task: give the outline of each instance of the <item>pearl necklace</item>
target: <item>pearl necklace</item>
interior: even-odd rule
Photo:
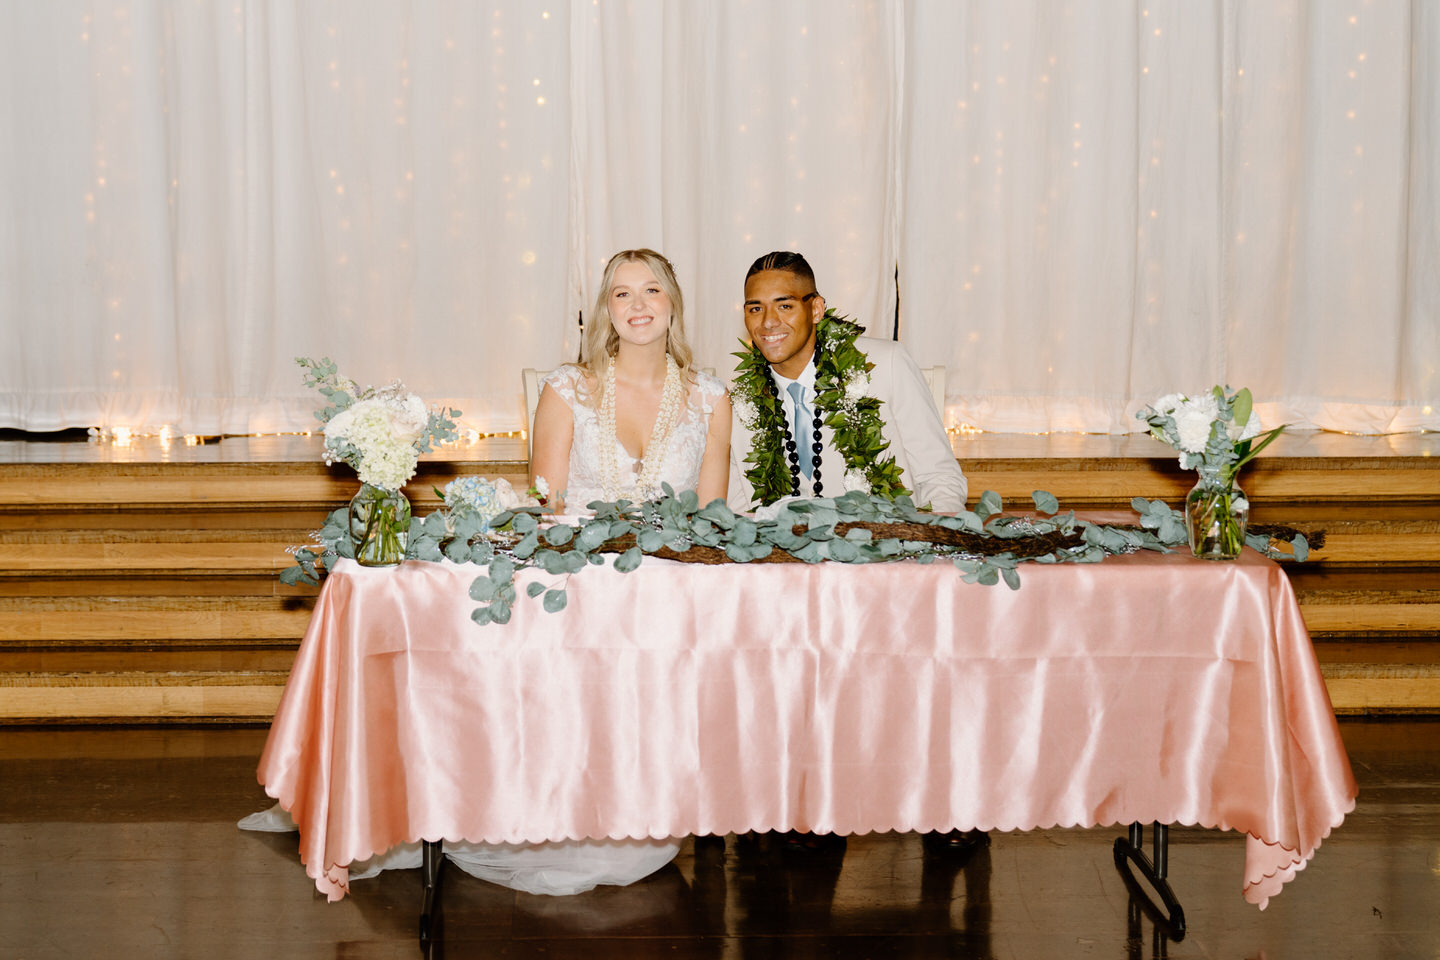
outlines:
[[[615,408],[616,378],[613,360],[607,367],[605,388],[599,413],[599,453],[602,470],[602,491],[606,501],[613,502],[621,498],[636,500],[652,499],[659,495],[661,474],[666,454],[666,441],[678,413],[683,393],[679,367],[667,352],[665,377],[660,404],[650,437],[646,445],[640,471],[631,485],[622,486],[619,476]]]

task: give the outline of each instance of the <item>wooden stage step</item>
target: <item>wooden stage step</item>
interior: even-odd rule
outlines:
[[[0,440],[0,723],[266,722],[272,714],[315,601],[316,589],[281,585],[277,572],[292,563],[286,549],[302,543],[358,486],[349,468],[322,464],[319,437],[250,437],[191,447],[140,439],[128,445]],[[1287,566],[1338,713],[1440,713],[1440,435],[1381,437],[1299,434],[1282,438],[1241,476],[1256,521],[1325,531],[1325,545],[1308,564]],[[1165,447],[1147,437],[981,435],[955,435],[952,446],[970,478],[972,494],[992,488],[1014,509],[1026,509],[1034,489],[1054,493],[1068,509],[1126,509],[1135,495],[1178,504],[1195,480]],[[522,489],[527,471],[523,439],[498,438],[455,447],[426,458],[406,491],[419,515],[434,509],[437,487],[460,475],[503,476]]]

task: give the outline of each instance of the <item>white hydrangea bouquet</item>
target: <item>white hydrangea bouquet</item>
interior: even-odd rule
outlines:
[[[1137,412],[1136,417],[1148,423],[1150,434],[1178,451],[1180,466],[1199,471],[1200,480],[1187,497],[1185,514],[1192,552],[1208,559],[1234,559],[1244,546],[1249,507],[1247,498],[1235,482],[1240,469],[1284,431],[1284,425],[1263,432],[1248,387],[1235,392],[1217,385],[1211,391],[1194,397],[1170,393]]]
[[[454,438],[458,410],[427,406],[398,381],[380,388],[359,388],[354,381],[339,374],[336,364],[327,356],[318,361],[302,357],[295,360],[304,371],[304,384],[318,390],[327,401],[314,415],[324,424],[324,462],[344,461],[356,470],[363,487],[351,502],[350,533],[358,563],[379,566],[396,564],[404,557],[410,520],[410,506],[399,490],[416,472],[419,455],[430,451],[437,444]]]

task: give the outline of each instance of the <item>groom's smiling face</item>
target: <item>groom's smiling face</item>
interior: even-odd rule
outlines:
[[[816,323],[824,314],[824,299],[817,294],[813,283],[787,270],[763,270],[746,279],[744,309],[746,327],[751,340],[779,374],[793,380],[804,370],[814,352]]]

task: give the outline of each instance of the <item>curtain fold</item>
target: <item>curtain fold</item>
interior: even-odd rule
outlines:
[[[310,429],[315,399],[302,388],[293,357],[329,355],[362,384],[401,379],[429,401],[459,405],[465,427],[495,432],[522,425],[519,370],[572,360],[606,258],[621,247],[654,246],[676,263],[699,363],[729,373],[747,265],[771,249],[798,249],[810,258],[829,304],[949,371],[949,419],[993,430],[1135,432],[1135,409],[1166,392],[1249,385],[1267,422],[1371,433],[1440,428],[1440,7],[1422,0],[1065,3],[925,0],[738,0],[693,4],[646,0],[380,2],[59,0],[0,5],[0,356],[0,425],[38,431],[97,425],[230,434]]]

